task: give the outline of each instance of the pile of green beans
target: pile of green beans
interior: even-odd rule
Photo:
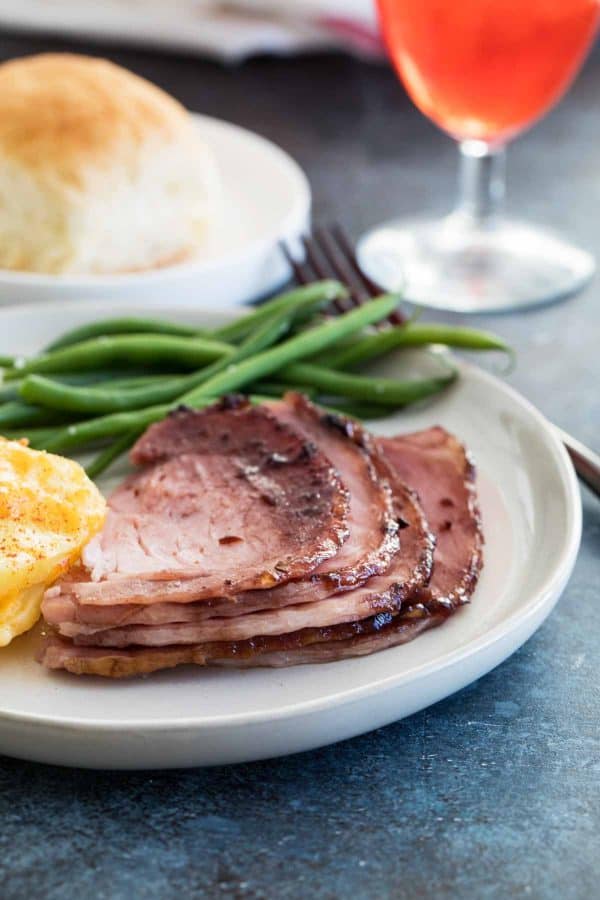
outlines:
[[[61,453],[88,450],[98,445],[100,451],[87,470],[95,478],[134,443],[143,430],[180,404],[200,409],[229,392],[244,392],[255,402],[282,395],[287,390],[300,390],[325,407],[359,418],[375,418],[440,392],[457,377],[457,368],[444,357],[437,375],[404,380],[374,376],[361,370],[368,361],[405,347],[437,345],[482,351],[499,350],[510,354],[510,348],[495,335],[473,329],[410,321],[401,325],[384,324],[400,300],[396,295],[384,295],[338,316],[326,315],[332,301],[346,298],[346,288],[336,281],[324,281],[283,293],[232,322],[209,331],[158,319],[125,317],[86,324],[62,334],[38,355],[27,359],[0,358],[5,373],[0,388],[0,432],[8,437],[26,437],[35,448]]]

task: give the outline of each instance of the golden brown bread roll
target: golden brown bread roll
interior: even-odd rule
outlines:
[[[69,54],[45,54],[8,61],[0,65],[0,268],[49,273],[108,273],[147,269],[175,262],[194,253],[204,229],[215,213],[218,194],[218,179],[215,164],[185,109],[165,92],[141,78],[105,60]]]

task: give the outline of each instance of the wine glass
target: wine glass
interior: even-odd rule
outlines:
[[[358,244],[358,259],[365,273],[387,290],[400,290],[409,301],[441,309],[481,312],[531,306],[572,294],[588,281],[596,267],[592,256],[551,232],[506,217],[503,213],[505,146],[516,135],[545,113],[570,86],[593,40],[600,18],[600,0],[377,0],[384,37],[396,69],[417,107],[460,143],[460,198],[457,208],[443,220],[400,220],[381,225],[364,236]]]

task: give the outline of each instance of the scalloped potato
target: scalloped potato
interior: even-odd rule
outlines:
[[[62,457],[30,449],[26,444],[0,438],[0,646],[6,646],[15,637],[31,628],[38,619],[43,592],[77,560],[83,547],[102,526],[105,516],[106,505],[103,497],[78,463]]]

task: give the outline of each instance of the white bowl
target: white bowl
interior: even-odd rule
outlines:
[[[310,216],[311,194],[306,176],[291,157],[270,141],[237,126],[208,117],[195,115],[195,120],[205,143],[211,148],[218,164],[223,187],[221,218],[207,234],[205,243],[193,260],[150,271],[112,275],[50,275],[0,270],[0,305],[72,299],[83,301],[101,298],[119,301],[185,305],[213,309],[239,304],[274,290],[286,281],[289,271],[279,246],[280,240],[293,241],[306,230]]]

